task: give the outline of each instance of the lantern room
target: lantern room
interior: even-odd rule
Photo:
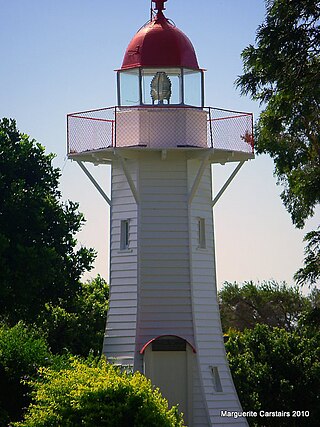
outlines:
[[[189,38],[168,19],[163,14],[165,0],[155,1],[157,13],[150,21],[139,30],[128,45],[121,68],[117,73],[118,106],[151,106],[178,105],[200,107],[204,107],[204,71],[199,68],[194,48]]]

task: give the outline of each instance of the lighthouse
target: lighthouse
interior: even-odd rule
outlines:
[[[247,426],[246,418],[229,416],[231,412],[240,413],[241,409],[226,358],[217,299],[213,212],[213,208],[226,188],[246,161],[254,158],[253,149],[252,114],[204,106],[204,70],[200,68],[192,42],[164,14],[166,0],[157,0],[151,18],[135,35],[127,47],[121,68],[117,70],[117,106],[68,114],[68,157],[77,162],[110,206],[110,297],[103,350],[109,362],[144,373],[168,400],[170,405],[178,404],[188,427]],[[111,195],[107,195],[86,167],[86,161],[98,165],[111,165]],[[234,162],[234,171],[217,195],[212,192],[212,166]]]

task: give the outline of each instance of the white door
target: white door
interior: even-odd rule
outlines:
[[[192,372],[190,360],[188,364],[188,351],[152,351],[151,344],[146,350],[144,360],[145,370],[145,374],[152,382],[152,384],[159,388],[163,396],[168,400],[170,407],[179,404],[179,411],[184,414],[184,421],[188,426],[188,421],[190,409],[189,406],[190,384]]]

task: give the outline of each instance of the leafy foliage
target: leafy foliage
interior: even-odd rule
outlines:
[[[302,313],[311,307],[311,303],[308,298],[302,295],[299,288],[289,286],[284,282],[280,284],[274,281],[263,282],[256,285],[251,281],[244,283],[242,286],[237,283],[232,283],[226,282],[218,294],[223,331],[226,332],[230,328],[242,331],[246,328],[253,328],[258,323],[265,324],[274,327],[276,326],[291,331],[296,328],[298,320]]]
[[[305,329],[291,333],[279,328],[270,329],[267,325],[257,324],[253,329],[242,332],[231,331],[226,346],[228,360],[240,400],[245,411],[291,411],[295,410],[310,411],[310,416],[298,419],[277,417],[249,418],[250,425],[267,427],[272,426],[317,426],[320,415],[320,334],[319,329],[311,334]]]
[[[49,344],[54,353],[61,353],[66,349],[71,353],[75,355],[87,356],[92,350],[96,355],[101,353],[108,307],[109,287],[104,279],[99,274],[96,278],[80,284],[75,295],[72,299],[64,300],[60,300],[58,305],[47,303],[43,312],[38,322],[46,333]]]
[[[94,258],[94,250],[83,248],[76,249],[75,235],[79,230],[84,221],[83,215],[77,211],[78,205],[72,202],[62,203],[58,188],[59,170],[52,167],[53,154],[46,155],[42,146],[24,134],[19,133],[14,120],[2,119],[0,125],[0,312],[12,325],[21,319],[30,322],[34,322],[47,303],[55,305],[62,299],[67,300],[75,295],[82,272],[90,269]]]
[[[299,320],[299,325],[309,332],[311,335],[319,332],[320,328],[320,289],[313,288],[309,296],[309,299],[311,303],[311,308],[302,314]]]
[[[20,420],[24,407],[30,403],[29,389],[29,385],[21,383],[21,379],[36,378],[37,370],[40,366],[48,366],[52,364],[57,364],[60,359],[51,353],[45,340],[39,332],[27,327],[21,321],[18,324],[11,328],[4,325],[0,325],[0,427],[7,427],[9,420]]]
[[[41,381],[33,382],[35,403],[30,406],[24,421],[16,424],[16,427],[41,427],[45,426],[58,427],[62,426],[69,427],[77,427],[81,425],[88,427],[97,427],[101,426],[108,427],[124,427],[128,426],[137,427],[178,427],[184,425],[176,407],[168,409],[167,401],[162,398],[158,390],[153,390],[150,382],[139,373],[130,374],[120,373],[116,367],[107,364],[102,358],[98,363],[89,365],[73,358],[70,368],[58,371],[48,368],[41,369]]]
[[[295,275],[295,279],[299,285],[309,284],[309,286],[315,285],[320,278],[320,226],[316,231],[308,232],[304,239],[307,243],[305,250],[305,254],[304,267],[300,268]]]
[[[314,213],[314,209],[320,200],[320,91],[320,34],[319,25],[320,11],[319,0],[268,0],[266,19],[257,29],[256,46],[250,45],[242,53],[244,73],[236,82],[243,94],[249,94],[253,99],[258,100],[266,106],[256,126],[257,153],[267,153],[274,159],[276,175],[279,183],[284,184],[284,190],[281,196],[285,206],[291,215],[293,223],[298,227],[303,227],[305,220]]]

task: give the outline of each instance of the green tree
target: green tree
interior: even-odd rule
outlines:
[[[320,278],[320,226],[317,230],[307,233],[304,239],[307,243],[305,250],[305,255],[304,266],[298,270],[295,275],[295,279],[300,285],[309,284],[309,286],[315,285]]]
[[[265,107],[255,127],[256,153],[267,153],[273,158],[275,166],[275,175],[284,188],[281,197],[286,208],[290,214],[294,225],[302,229],[307,218],[311,217],[320,201],[320,34],[320,6],[318,0],[266,0],[267,11],[265,21],[257,28],[256,46],[250,45],[242,52],[244,72],[236,82],[242,93],[261,103]],[[316,277],[309,269],[314,266],[306,258],[304,272],[300,271],[297,278],[301,282],[312,280]],[[317,257],[320,257],[320,245],[318,241],[315,251]]]
[[[280,183],[285,186],[281,197],[296,226],[302,227],[306,219],[314,213],[314,209],[320,200],[320,141],[319,137],[320,125],[320,75],[319,71],[320,61],[320,34],[319,27],[320,9],[318,0],[268,0],[267,5],[267,14],[265,20],[257,30],[256,47],[250,45],[242,53],[244,68],[244,74],[238,78],[237,83],[243,94],[248,94],[254,99],[266,105],[256,126],[256,147],[258,153],[267,153],[275,160],[275,173]]]
[[[93,250],[82,247],[77,249],[75,235],[80,229],[84,221],[83,215],[78,212],[78,205],[70,201],[63,204],[58,188],[60,171],[52,166],[53,154],[46,155],[43,146],[18,131],[14,120],[2,119],[0,125],[0,313],[12,325],[21,319],[32,323],[44,309],[46,303],[57,305],[61,299],[66,300],[73,298],[79,286],[79,280],[83,272],[90,269],[94,258]]]
[[[92,364],[83,363],[77,359],[73,359],[71,367],[57,371],[46,367],[40,371],[41,381],[32,382],[34,389],[34,404],[30,406],[24,421],[13,425],[17,427],[41,427],[45,426],[58,427],[62,426],[75,427],[81,426],[90,427],[128,427],[183,427],[183,420],[176,407],[169,409],[167,401],[160,395],[158,389],[154,390],[150,382],[144,376],[137,372],[133,374],[121,373],[112,365],[108,365],[102,358],[98,363]]]
[[[309,411],[309,416],[293,417],[260,417],[247,419],[251,426],[276,427],[284,426],[289,427],[315,427],[319,426],[320,410],[320,335],[319,328],[311,334],[304,328],[291,333],[279,328],[270,329],[267,325],[257,324],[254,329],[241,332],[231,331],[226,346],[228,360],[238,394],[244,410],[251,411],[283,411],[292,413],[292,411]]]
[[[303,328],[311,334],[317,333],[320,329],[320,289],[314,287],[308,297],[310,301],[311,307],[303,313],[299,320],[299,326]]]
[[[308,298],[302,295],[299,288],[289,286],[284,282],[280,284],[274,281],[268,281],[256,284],[251,281],[242,284],[226,282],[218,294],[219,302],[223,331],[226,332],[230,328],[242,331],[246,328],[254,328],[257,323],[265,324],[271,327],[279,327],[291,331],[295,329],[298,323],[298,320],[303,313],[310,309],[311,303]]]
[[[38,323],[45,332],[51,348],[54,353],[61,353],[66,349],[74,355],[87,356],[92,350],[96,355],[101,353],[106,320],[108,308],[109,287],[104,279],[99,274],[96,278],[80,284],[73,299],[64,300],[60,300],[58,305],[47,303]]]

